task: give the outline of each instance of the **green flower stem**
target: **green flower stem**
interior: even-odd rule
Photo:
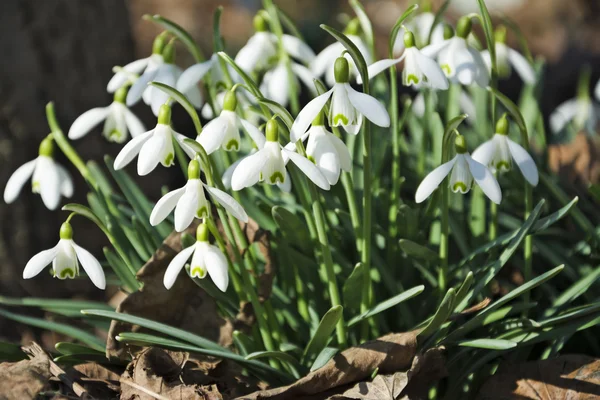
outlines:
[[[439,248],[440,265],[438,279],[438,287],[441,294],[446,292],[448,272],[448,245],[449,229],[448,216],[449,212],[448,201],[448,187],[445,181],[443,181],[440,188],[441,194],[441,202],[440,206],[441,218],[441,228]]]
[[[365,268],[366,272],[363,281],[361,308],[361,313],[367,311],[371,305],[372,296],[371,267],[371,250],[372,240],[371,236],[372,220],[372,190],[371,186],[372,180],[371,154],[372,150],[371,123],[365,117],[362,130],[363,144],[363,211],[361,261]],[[361,335],[362,339],[367,340],[368,334],[368,319],[361,325]],[[369,94],[368,78],[365,86],[363,83],[363,93]]]
[[[498,207],[496,203],[492,202],[490,202],[490,213],[489,236],[489,240],[492,241],[496,239],[497,238],[498,230]]]
[[[462,91],[460,84],[450,82],[448,93],[448,99],[446,113],[446,122],[450,121],[454,117],[459,114],[460,110],[459,104],[459,100],[461,89]]]

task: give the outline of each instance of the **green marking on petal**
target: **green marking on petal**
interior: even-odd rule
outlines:
[[[75,278],[75,272],[73,269],[67,268],[65,269],[63,269],[59,274],[59,278],[62,279],[70,278],[71,279]]]
[[[203,206],[197,210],[196,215],[199,218],[207,218],[209,217],[208,212],[208,210],[206,206]]]
[[[270,178],[270,183],[273,184],[280,183],[284,183],[284,177],[282,173],[278,171],[277,170]]]
[[[259,181],[261,181],[261,183],[264,179],[262,172],[260,172],[259,175]]]
[[[417,84],[419,83],[419,79],[416,75],[412,74],[410,74],[407,76],[406,83],[408,85],[410,85],[411,81],[415,83],[413,84]]]
[[[450,76],[451,74],[451,69],[449,65],[450,64],[443,64],[441,67],[446,76]]]
[[[349,121],[347,117],[345,115],[341,114],[338,114],[333,117],[333,124],[337,126],[341,120],[341,122],[342,125],[348,125]]]
[[[495,168],[500,171],[508,171],[511,169],[511,165],[510,162],[504,161],[500,161],[496,163]]]
[[[37,193],[38,193],[40,189],[40,185],[39,181],[33,181],[32,184],[32,192]]]
[[[239,142],[235,139],[231,139],[225,146],[225,150],[230,151],[235,150],[233,151],[238,151],[239,149]]]
[[[194,268],[193,266],[190,272],[191,277],[196,277],[202,279],[206,276],[206,270],[198,266],[195,266]]]
[[[452,190],[454,193],[458,193],[458,192],[462,193],[466,193],[467,191],[467,186],[465,183],[461,182],[457,182],[452,186]]]
[[[309,161],[310,161],[315,164],[316,164],[316,161],[314,157],[309,155],[307,157]]]
[[[109,141],[113,141],[117,142],[121,140],[122,136],[122,134],[119,130],[115,129],[108,134],[108,137]]]
[[[169,166],[173,164],[174,159],[174,155],[173,153],[169,153],[165,158],[164,163],[166,166]]]

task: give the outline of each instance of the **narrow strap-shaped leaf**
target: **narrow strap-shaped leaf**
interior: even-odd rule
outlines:
[[[418,9],[418,4],[413,4],[400,16],[392,28],[388,45],[388,54],[390,59],[394,57],[393,51],[394,45],[397,39],[398,34],[403,24],[406,20],[414,11]]]
[[[67,299],[38,298],[34,297],[15,298],[0,296],[0,304],[6,305],[17,306],[39,307],[43,309],[52,308],[56,309],[77,310],[88,308],[97,308],[109,310],[113,310],[113,308],[107,304],[99,302]]]
[[[432,250],[424,246],[407,239],[400,239],[399,244],[400,248],[409,256],[415,258],[430,261],[435,261],[439,259],[438,254]]]
[[[322,318],[315,332],[308,343],[303,353],[302,361],[309,360],[319,354],[327,344],[338,322],[343,314],[343,307],[338,305],[331,308]]]
[[[471,347],[484,349],[497,350],[506,350],[514,348],[517,346],[517,343],[513,341],[502,339],[473,339],[459,342],[458,345],[464,347]]]
[[[55,344],[55,349],[60,353],[64,355],[79,354],[94,354],[98,353],[104,355],[104,352],[98,350],[90,347],[78,344],[67,342],[59,342]]]
[[[151,21],[156,23],[164,28],[170,32],[178,38],[186,47],[197,63],[205,60],[205,58],[196,42],[188,32],[179,25],[172,21],[159,15],[149,15],[147,14],[143,16],[143,19]]]
[[[168,85],[158,82],[150,82],[150,86],[151,85],[159,89],[167,94],[172,98],[176,100],[187,112],[192,119],[198,136],[202,131],[202,125],[199,117],[197,112],[195,108],[187,98],[187,97],[176,89]]]
[[[285,124],[289,131],[294,123],[294,119],[287,109],[282,106],[278,103],[268,99],[264,98],[258,98],[259,103],[266,105],[273,113],[281,117],[282,120]]]
[[[213,47],[215,52],[224,51],[224,47],[223,38],[221,34],[220,29],[221,15],[223,10],[223,6],[216,7],[213,17]]]
[[[446,10],[450,4],[451,0],[446,0],[440,7],[435,14],[434,19],[429,32],[428,35],[427,44],[430,44],[433,32],[437,25],[443,21],[443,16],[446,11]]]
[[[366,40],[369,50],[375,55],[375,42],[372,24],[368,17],[362,4],[357,0],[350,0],[349,2],[351,6],[357,17],[361,27],[362,32]]]
[[[455,302],[455,304],[460,305],[461,303],[467,295],[473,283],[474,277],[473,271],[469,271],[465,278],[465,279],[457,291]]]
[[[454,307],[455,299],[456,294],[454,289],[450,288],[447,292],[433,317],[427,326],[422,330],[418,333],[418,337],[424,338],[436,332],[446,321],[450,315]]]
[[[424,285],[419,285],[384,301],[378,304],[372,308],[361,314],[353,318],[349,321],[347,325],[349,327],[367,319],[388,309],[397,305],[418,295],[422,293],[424,289]]]
[[[221,51],[217,53],[219,57],[226,61],[242,78],[242,79],[250,89],[252,94],[257,98],[263,98],[262,94],[255,81],[244,71],[239,67],[231,57],[224,52]]]
[[[339,348],[329,347],[325,347],[319,354],[316,358],[310,369],[311,373],[312,372],[324,366],[330,360],[339,352]]]

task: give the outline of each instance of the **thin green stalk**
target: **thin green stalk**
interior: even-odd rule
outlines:
[[[448,101],[446,111],[446,122],[451,120],[460,113],[459,101],[460,93],[462,89],[461,88],[460,84],[450,82],[448,93]]]
[[[441,228],[439,250],[440,265],[438,279],[438,285],[440,293],[445,293],[447,288],[448,268],[448,245],[449,229],[448,216],[449,212],[448,201],[448,187],[445,181],[440,185],[441,195],[441,203],[440,207],[441,217]]]
[[[371,307],[372,285],[370,273],[371,269],[371,248],[372,242],[371,238],[372,218],[372,194],[371,185],[372,181],[371,162],[372,140],[371,135],[371,123],[365,118],[363,124],[363,194],[363,209],[361,261],[365,267],[366,272],[363,281],[361,308],[361,312],[365,312]],[[368,319],[361,327],[361,335],[362,339],[366,340],[368,336]],[[368,95],[368,87],[363,92]]]
[[[492,241],[496,239],[497,238],[498,230],[498,207],[496,203],[492,202],[490,202],[490,213],[489,236],[489,240]]]

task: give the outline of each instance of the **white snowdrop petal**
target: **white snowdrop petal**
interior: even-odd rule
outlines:
[[[285,175],[285,179],[283,183],[277,183],[277,186],[284,192],[289,193],[291,190],[291,178],[288,172],[286,171]]]
[[[76,253],[80,263],[86,273],[94,285],[103,291],[105,289],[106,285],[105,275],[100,263],[90,252],[83,248],[77,245],[75,242],[71,241],[71,243]]]
[[[70,128],[68,134],[69,139],[75,140],[80,138],[84,136],[92,130],[96,126],[107,117],[110,112],[110,107],[97,107],[89,110],[80,115],[73,123]]]
[[[594,95],[596,99],[600,101],[600,80],[599,80],[596,85],[594,89]]]
[[[205,267],[214,284],[223,292],[225,292],[228,286],[229,281],[228,270],[228,263],[224,254],[216,246],[210,245],[205,249],[204,258]]]
[[[258,148],[263,148],[266,140],[264,134],[256,127],[245,119],[238,118],[240,123],[242,127],[245,131],[252,139]]]
[[[336,58],[340,56],[344,49],[343,45],[339,42],[335,42],[322,50],[310,64],[310,68],[312,72],[315,76],[321,76],[330,68],[331,68]]]
[[[201,90],[197,87],[195,86],[191,88],[184,92],[184,94],[190,102],[196,109],[200,109],[203,107],[204,103],[204,99]]]
[[[518,52],[513,49],[508,48],[508,58],[510,62],[521,78],[526,84],[534,84],[536,80],[535,72],[533,68],[527,59],[522,55]]]
[[[177,203],[185,191],[185,187],[184,187],[169,192],[159,199],[159,200],[154,207],[151,213],[149,220],[152,226],[155,226],[162,222],[173,210],[177,204]]]
[[[223,185],[226,189],[231,189],[231,186],[232,176],[235,169],[244,158],[241,158],[237,160],[227,168],[222,177],[222,181]]]
[[[163,134],[155,133],[151,138],[144,143],[139,152],[137,167],[138,175],[143,176],[148,174],[155,169],[158,164],[161,160],[161,156],[163,152],[163,147],[166,146],[165,137]]]
[[[217,150],[222,144],[226,134],[228,127],[228,120],[221,116],[219,116],[208,123],[204,128],[199,136],[197,140],[203,147],[208,154],[210,154]]]
[[[354,90],[349,84],[344,84],[345,88],[348,94],[348,97],[353,106],[365,117],[375,124],[382,127],[390,127],[390,118],[386,109],[378,100],[371,96]]]
[[[73,195],[74,191],[74,186],[73,181],[68,171],[62,166],[57,164],[59,174],[60,182],[60,191],[62,196],[69,198]]]
[[[318,96],[312,100],[301,110],[292,126],[290,134],[290,140],[294,142],[298,141],[304,134],[319,112],[321,112],[334,90],[332,89]]]
[[[561,131],[576,115],[579,108],[579,104],[577,99],[571,99],[564,102],[557,107],[550,116],[549,121],[552,132],[557,133]]]
[[[127,108],[123,105],[123,110],[127,127],[132,137],[136,137],[146,132],[146,130],[143,124],[139,118],[132,112]]]
[[[47,266],[53,261],[56,256],[58,252],[58,243],[56,246],[50,249],[42,251],[31,258],[26,265],[23,271],[23,278],[28,279],[32,278],[37,275]]]
[[[442,182],[451,171],[457,159],[456,157],[451,160],[441,165],[436,168],[426,176],[420,184],[415,194],[415,199],[416,203],[420,203],[427,199],[435,189],[437,189]]]
[[[462,89],[459,96],[459,105],[462,111],[467,115],[467,119],[470,123],[474,124],[476,120],[477,116],[476,112],[476,108],[470,96]]]
[[[109,93],[113,93],[123,86],[129,79],[129,73],[134,74],[138,74],[142,72],[148,65],[150,60],[150,56],[146,58],[138,59],[124,66],[123,69],[125,71],[115,73],[107,85],[107,90]]]
[[[414,52],[416,61],[419,67],[423,74],[427,77],[428,83],[430,86],[436,89],[446,90],[449,86],[448,80],[436,61],[424,55],[418,50]]]
[[[286,154],[289,158],[313,183],[319,187],[324,190],[330,190],[330,184],[320,171],[317,166],[307,159],[296,153],[283,148],[282,152]]]
[[[173,87],[176,85],[176,65],[166,64],[159,68],[157,73],[153,81],[157,82]],[[155,116],[158,116],[159,111],[162,105],[166,103],[169,99],[169,95],[165,92],[157,88],[152,88],[151,108]]]
[[[368,75],[370,79],[374,77],[396,64],[400,62],[405,58],[406,54],[403,54],[400,58],[394,59],[386,59],[380,60],[368,66]],[[358,84],[362,84],[362,77],[358,74],[357,81]]]
[[[204,187],[213,198],[219,203],[232,215],[239,220],[243,222],[248,222],[248,216],[243,207],[231,196],[223,191],[213,187],[208,186],[203,184]]]
[[[424,55],[428,57],[433,58],[440,52],[445,48],[451,44],[451,39],[449,39],[438,43],[432,44],[429,45],[421,49],[420,52]]]
[[[175,207],[174,220],[175,230],[178,232],[182,232],[190,226],[194,219],[198,210],[199,202],[199,195],[198,191],[202,189],[201,185],[197,182],[189,180],[185,188],[185,192],[179,199]]]
[[[180,133],[178,133],[172,130],[172,134],[175,139],[177,143],[190,159],[191,159],[195,158],[196,154],[195,150],[192,149],[189,145],[184,142],[185,139],[189,139],[188,137]]]
[[[412,105],[412,110],[414,114],[420,118],[424,116],[425,110],[425,103],[424,96],[422,92],[419,92],[415,97],[413,100]]]
[[[190,257],[196,248],[197,246],[193,245],[181,250],[180,253],[175,256],[168,266],[165,273],[163,280],[164,285],[167,290],[171,288],[174,284],[180,272],[183,268],[186,262]]]
[[[289,83],[290,81],[288,71],[285,64],[281,63],[267,74],[266,74],[263,82],[266,88],[267,97],[272,100],[286,107],[289,102]]]
[[[537,167],[534,161],[529,153],[521,146],[515,142],[507,138],[507,142],[511,155],[515,162],[518,166],[521,172],[527,181],[533,186],[537,185],[539,181],[539,175]]]
[[[494,141],[495,140],[491,139],[478,146],[472,154],[472,158],[476,161],[488,167],[493,159],[496,150],[496,146]]]
[[[309,69],[302,65],[295,63],[291,63],[291,67],[292,71],[302,82],[310,91],[313,96],[318,95],[314,86],[314,81],[315,77]]]
[[[126,106],[130,107],[138,102],[141,98],[143,94],[148,88],[148,83],[154,80],[157,74],[159,69],[158,68],[151,71],[147,71],[143,74],[136,81],[129,90],[126,99]]]
[[[468,46],[467,49],[471,55],[476,67],[476,71],[475,80],[478,85],[484,88],[488,86],[490,77],[487,67],[480,53],[476,50]]]
[[[282,35],[282,43],[284,48],[288,54],[297,59],[303,62],[308,64],[312,62],[315,58],[315,54],[311,48],[307,44],[297,37],[286,34]]]
[[[212,58],[210,60],[206,61],[193,65],[185,70],[181,75],[177,81],[176,88],[179,91],[183,93],[184,92],[198,84],[201,80],[210,70],[214,62]]]
[[[8,204],[13,202],[18,196],[18,195],[29,178],[30,178],[34,171],[37,159],[35,159],[26,163],[21,166],[12,174],[7,183],[4,192],[4,201]]]
[[[231,182],[231,186],[233,190],[238,191],[244,188],[256,184],[259,180],[261,170],[268,161],[267,152],[264,148],[255,153],[245,158],[240,162],[233,172]]]
[[[330,133],[329,139],[335,148],[339,159],[341,168],[345,171],[351,171],[352,167],[352,159],[348,148],[342,140],[336,136]]]
[[[496,179],[491,171],[484,165],[472,159],[470,155],[466,154],[464,156],[468,164],[471,174],[476,182],[489,199],[495,203],[500,204],[502,197],[501,189]]]
[[[58,206],[60,202],[61,190],[61,182],[59,172],[56,163],[51,159],[48,160],[51,161],[44,165],[39,161],[35,168],[41,168],[39,182],[40,188],[40,192],[44,205],[50,210],[55,210]]]
[[[114,169],[118,170],[124,167],[130,163],[138,154],[145,143],[153,136],[154,130],[152,130],[135,137],[129,141],[121,150],[117,156],[114,162]]]

